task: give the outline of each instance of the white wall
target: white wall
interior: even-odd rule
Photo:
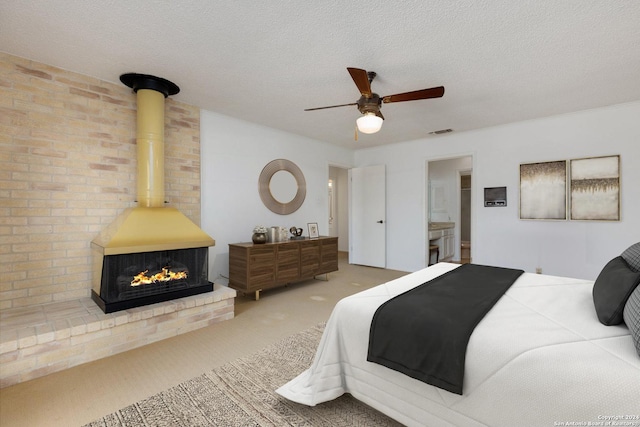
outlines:
[[[541,266],[543,273],[590,279],[595,279],[604,264],[640,238],[640,101],[615,106],[534,120],[469,132],[460,133],[355,151],[355,164],[359,167],[385,163],[387,172],[387,268],[409,271],[414,271],[424,267],[425,259],[426,178],[425,163],[431,160],[473,154],[472,225],[473,259],[475,263],[521,268],[530,272]],[[611,155],[621,154],[621,222],[573,221],[523,221],[518,218],[519,184],[519,163]],[[507,186],[508,207],[499,209],[483,208],[481,195],[483,187]]]
[[[209,279],[222,283],[220,275],[228,277],[228,243],[249,242],[255,225],[301,227],[307,236],[307,222],[318,222],[320,234],[326,235],[328,231],[328,198],[327,185],[329,174],[329,165],[337,165],[348,168],[352,166],[354,152],[325,143],[203,110],[201,115],[202,206],[201,227],[216,240],[216,245],[209,251]],[[258,178],[265,165],[271,161],[278,158],[287,159],[295,163],[302,171],[306,180],[307,192],[303,205],[295,212],[289,215],[280,215],[272,212],[263,205],[258,192]]]

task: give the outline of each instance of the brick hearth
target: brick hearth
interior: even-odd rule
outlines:
[[[97,305],[89,298],[4,310],[0,314],[0,388],[26,381],[132,349],[220,322],[234,317],[234,299],[237,291],[215,283],[213,292],[197,295],[108,314],[103,313]]]

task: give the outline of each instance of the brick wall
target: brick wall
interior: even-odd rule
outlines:
[[[107,82],[0,52],[0,309],[31,306],[50,302],[71,300],[89,296],[91,287],[91,240],[125,208],[135,206],[136,180],[135,136],[136,130],[136,97],[130,88],[118,83]],[[165,196],[171,206],[178,208],[196,224],[200,224],[200,164],[199,109],[168,98],[165,104]],[[153,75],[154,70],[142,70]]]

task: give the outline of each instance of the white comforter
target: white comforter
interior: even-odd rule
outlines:
[[[399,294],[458,266],[454,264],[441,263],[343,299],[336,306],[328,322],[312,366],[276,391],[285,398],[310,406],[334,399],[346,392],[408,426],[526,426],[605,425],[608,420],[633,421],[640,426],[640,403],[640,360],[625,324],[607,327],[599,323],[592,302],[592,281],[525,273],[518,279],[475,329],[468,344],[462,396],[445,391],[366,360],[370,324],[374,313],[380,304]]]

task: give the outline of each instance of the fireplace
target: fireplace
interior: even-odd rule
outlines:
[[[129,73],[120,77],[122,82],[133,89],[137,96],[137,207],[125,210],[91,242],[93,253],[93,279],[92,298],[105,313],[111,312],[211,291],[214,285],[208,281],[208,247],[215,245],[214,240],[177,209],[165,206],[164,177],[164,99],[179,92],[179,88],[167,80],[149,75]]]
[[[174,250],[170,250],[105,256],[103,262],[100,293],[92,292],[92,298],[101,308],[106,313],[192,295],[213,290],[213,284],[208,281],[208,247]]]

